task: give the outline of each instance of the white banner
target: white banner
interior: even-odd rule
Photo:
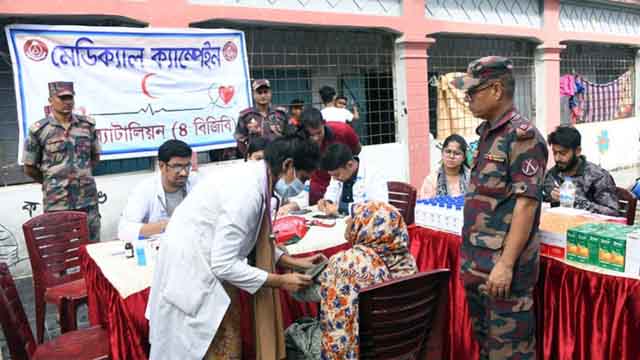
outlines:
[[[75,113],[88,115],[95,119],[104,159],[128,158],[155,155],[159,146],[168,139],[182,139],[198,151],[235,146],[233,136],[238,112],[252,104],[244,34],[239,31],[223,29],[171,29],[59,26],[13,25],[5,27],[12,59],[17,102],[20,139],[19,163],[30,124],[44,118],[48,108],[48,83],[54,81],[73,81],[75,89]]]

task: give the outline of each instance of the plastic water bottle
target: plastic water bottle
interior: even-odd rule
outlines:
[[[134,246],[134,255],[138,266],[146,266],[147,264],[147,258],[146,254],[147,250],[147,242],[144,236],[140,235],[138,238],[138,240],[134,241],[133,248]]]
[[[567,176],[564,181],[560,188],[560,207],[574,208],[575,199],[576,187],[574,183],[572,178]]]
[[[304,184],[304,186],[302,194],[301,205],[305,205],[301,207],[304,208],[305,208],[309,206],[310,183],[310,182],[308,179]]]

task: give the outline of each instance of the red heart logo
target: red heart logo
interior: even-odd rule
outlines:
[[[229,103],[233,97],[235,91],[233,86],[220,86],[218,90],[219,90],[219,95],[221,99],[222,99],[225,105]]]

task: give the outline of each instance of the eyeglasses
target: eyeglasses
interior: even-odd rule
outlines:
[[[192,165],[193,164],[189,163],[185,165],[179,164],[167,164],[166,166],[172,170],[176,173],[181,173],[182,171],[186,171],[187,173],[191,171]]]
[[[466,91],[464,99],[467,102],[471,102],[476,94],[492,86],[496,82],[491,82],[483,86],[478,86],[470,88]]]
[[[444,151],[443,149],[443,154],[450,157],[460,157],[464,155],[464,153],[463,152],[449,149],[445,149]]]

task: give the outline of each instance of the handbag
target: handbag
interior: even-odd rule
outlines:
[[[302,239],[306,234],[308,230],[306,219],[304,217],[296,216],[285,216],[277,219],[273,224],[273,232],[276,237],[276,244],[283,244],[295,238]]]

